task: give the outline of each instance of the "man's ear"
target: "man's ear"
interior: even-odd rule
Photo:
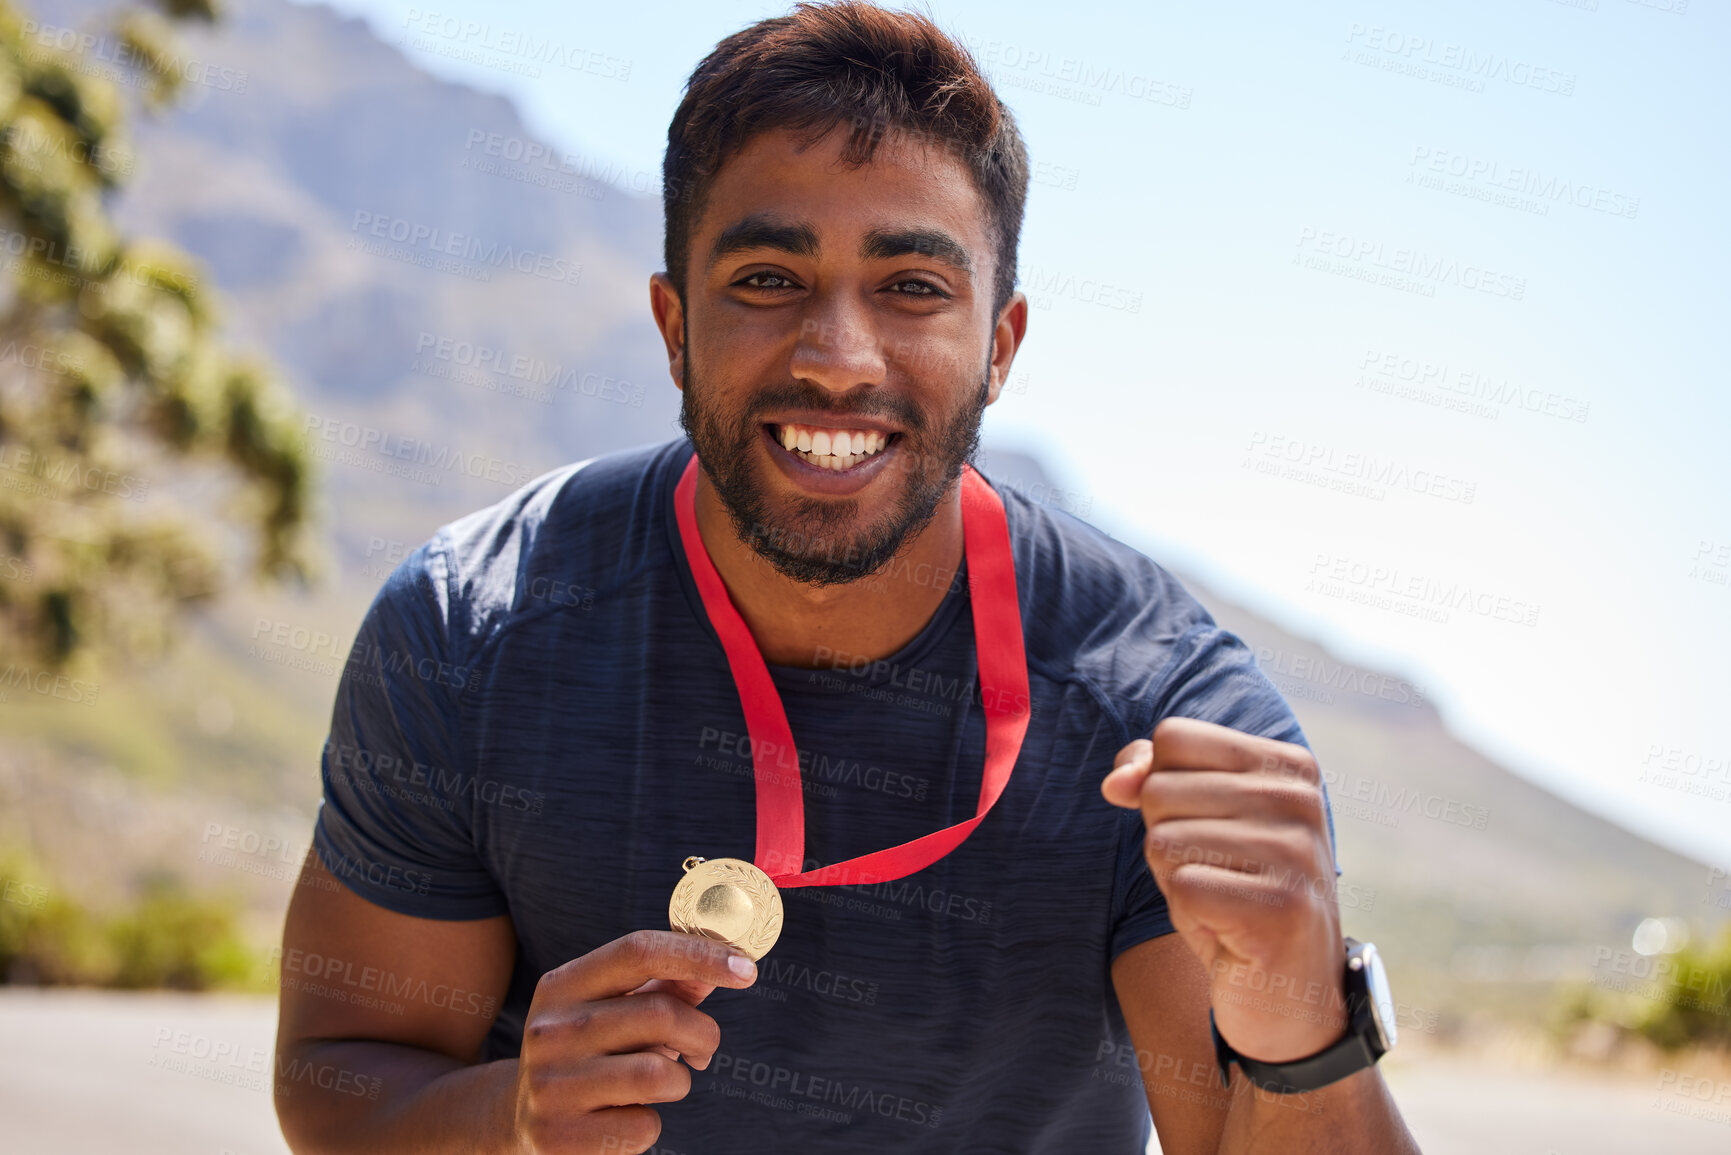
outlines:
[[[1014,356],[1026,333],[1029,309],[1025,295],[1018,290],[1012,296],[999,315],[993,334],[987,404],[995,403],[1009,375]]]
[[[663,338],[669,360],[670,375],[677,388],[684,390],[685,360],[683,303],[677,290],[666,274],[659,272],[652,275],[650,282],[651,307],[654,320]]]

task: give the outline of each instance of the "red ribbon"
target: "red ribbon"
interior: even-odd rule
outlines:
[[[804,859],[804,807],[797,753],[790,772],[777,761],[796,748],[781,700],[753,636],[734,605],[702,541],[696,522],[695,497],[698,460],[693,454],[675,490],[675,504],[682,544],[710,621],[722,642],[741,700],[752,745],[756,785],[757,829],[755,864],[779,887],[876,883],[898,879],[930,865],[959,846],[988,814],[1008,783],[1030,720],[1030,696],[1013,559],[1004,507],[996,492],[968,465],[960,478],[964,542],[986,731],[984,768],[977,811],[970,819],[902,844],[800,874]]]

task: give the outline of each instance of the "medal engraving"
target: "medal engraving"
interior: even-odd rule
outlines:
[[[684,862],[686,873],[675,888],[668,908],[671,928],[730,944],[756,960],[762,958],[777,941],[781,929],[783,912],[778,890],[767,874],[749,862],[731,858],[712,859],[692,858]]]

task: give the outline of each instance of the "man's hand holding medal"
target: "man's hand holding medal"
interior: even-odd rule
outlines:
[[[640,930],[619,938],[549,972],[540,979],[527,1015],[515,1086],[512,1132],[522,1152],[563,1154],[645,1149],[660,1135],[661,1121],[649,1104],[679,1101],[689,1093],[692,1079],[681,1055],[697,1070],[706,1069],[721,1041],[717,1022],[696,1007],[718,986],[745,988],[756,980],[756,964],[724,943],[673,931]]]

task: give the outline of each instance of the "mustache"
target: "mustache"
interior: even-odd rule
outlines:
[[[909,399],[893,395],[868,393],[851,400],[815,385],[795,381],[768,387],[756,396],[743,415],[742,421],[748,425],[760,424],[759,418],[773,410],[789,408],[800,408],[823,411],[839,418],[851,416],[884,419],[913,433],[923,433],[927,423],[925,417]]]

